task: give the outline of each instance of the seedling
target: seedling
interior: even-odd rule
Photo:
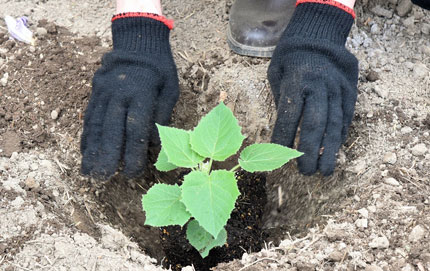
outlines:
[[[162,147],[155,165],[159,171],[169,171],[179,167],[191,168],[191,172],[185,176],[181,185],[154,184],[142,198],[143,209],[146,213],[146,219],[145,224],[157,227],[176,225],[183,226],[187,224],[186,236],[191,245],[197,249],[203,258],[207,256],[212,248],[224,245],[227,239],[226,225],[239,194],[235,172],[240,168],[248,172],[269,171],[279,168],[291,159],[298,157],[303,153],[280,145],[268,143],[254,144],[244,148],[240,155],[238,165],[229,170],[211,170],[213,161],[223,161],[238,152],[244,139],[238,122],[229,108],[221,103],[207,114],[192,131],[157,125]]]

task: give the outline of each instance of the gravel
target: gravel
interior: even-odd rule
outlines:
[[[388,10],[378,5],[371,9],[371,10],[375,15],[388,18],[392,18],[393,16],[393,12],[392,10]]]
[[[416,156],[420,156],[424,155],[427,151],[428,150],[425,144],[423,143],[422,143],[415,145],[411,150],[412,154]]]
[[[429,72],[429,70],[425,64],[419,62],[415,64],[414,64],[413,68],[413,72],[416,77],[420,78],[424,78],[428,76]]]
[[[384,181],[385,183],[393,186],[399,186],[400,184],[397,180],[391,177],[390,178],[386,178]]]
[[[425,228],[419,225],[418,225],[413,228],[408,237],[409,241],[412,242],[417,242],[419,241],[425,236],[426,232]]]
[[[377,237],[372,240],[369,244],[369,247],[374,248],[385,249],[389,247],[389,239],[388,241],[387,237],[383,236],[384,237]]]
[[[48,33],[47,29],[46,29],[43,27],[37,27],[36,32],[37,36],[39,37],[43,37],[47,35]]]
[[[396,8],[397,14],[402,17],[408,14],[412,9],[413,4],[412,4],[411,0],[400,0],[400,1],[397,7]]]
[[[396,153],[392,152],[389,152],[385,154],[383,158],[383,162],[386,163],[391,164],[395,164],[397,161],[397,157]]]

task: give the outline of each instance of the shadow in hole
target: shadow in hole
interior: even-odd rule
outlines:
[[[183,173],[179,170],[167,172],[160,172],[155,169],[153,165],[155,162],[157,150],[151,150],[148,166],[143,177],[134,179],[127,179],[119,175],[114,177],[103,185],[99,194],[98,200],[101,206],[103,214],[107,217],[108,221],[115,226],[119,226],[124,234],[129,237],[135,242],[150,256],[156,259],[160,262],[165,255],[160,244],[158,228],[148,226],[144,225],[145,219],[145,215],[142,209],[141,199],[143,194],[154,184],[158,182],[173,184],[178,180]]]
[[[332,176],[324,177],[319,174],[312,176],[305,176],[299,173],[295,162],[291,162],[282,168],[267,175],[267,188],[268,200],[263,220],[266,231],[269,236],[267,242],[271,241],[277,244],[286,237],[288,233],[292,235],[297,234],[304,233],[311,227],[325,223],[328,217],[341,208],[339,203],[347,197],[353,195],[353,191],[346,189],[347,178],[344,169],[337,169]]]

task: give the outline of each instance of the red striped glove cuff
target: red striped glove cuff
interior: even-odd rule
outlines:
[[[151,18],[152,19],[157,20],[165,24],[170,30],[174,28],[174,21],[165,17],[154,13],[138,12],[125,12],[127,13],[122,13],[114,15],[111,20],[112,22],[118,19],[122,18],[141,17]]]
[[[355,19],[356,15],[353,9],[341,3],[334,0],[297,0],[296,5],[297,7],[299,4],[306,3],[315,3],[331,5],[339,8],[343,10],[348,13]]]

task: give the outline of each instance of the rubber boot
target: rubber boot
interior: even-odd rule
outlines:
[[[295,9],[295,0],[236,0],[230,11],[229,25],[227,33],[227,40],[230,47],[234,52],[242,55],[262,57],[271,57],[279,39],[286,27]]]

